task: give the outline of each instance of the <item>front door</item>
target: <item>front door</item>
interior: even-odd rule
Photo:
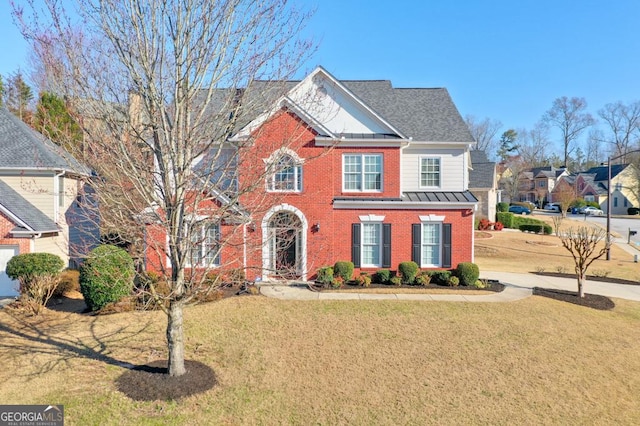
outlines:
[[[300,250],[302,226],[300,221],[295,214],[288,212],[279,212],[269,221],[270,241],[270,255],[271,263],[270,267],[272,274],[277,278],[292,279],[300,277]]]

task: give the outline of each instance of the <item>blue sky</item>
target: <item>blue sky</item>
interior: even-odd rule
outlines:
[[[306,30],[319,44],[317,54],[303,67],[307,71],[319,64],[340,79],[390,79],[396,87],[447,87],[462,115],[472,114],[480,118],[488,117],[502,121],[504,128],[531,128],[558,96],[585,96],[592,114],[609,102],[640,100],[640,34],[638,22],[640,18],[640,0],[595,1],[555,0],[441,0],[437,1],[313,0],[317,10]],[[19,67],[27,68],[26,46],[12,22],[7,0],[0,3],[0,59],[0,74],[6,75]]]

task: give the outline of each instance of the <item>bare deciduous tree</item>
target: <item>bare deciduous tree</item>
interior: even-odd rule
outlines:
[[[240,244],[242,232],[231,233],[227,240],[220,236],[219,223],[241,226],[248,220],[238,200],[264,187],[265,174],[275,171],[260,169],[250,182],[238,180],[238,169],[250,166],[242,164],[252,141],[232,142],[227,138],[253,118],[286,92],[287,85],[274,83],[288,80],[313,47],[299,38],[300,30],[308,15],[295,9],[283,0],[252,1],[248,0],[170,0],[162,2],[151,0],[76,0],[77,10],[67,14],[59,0],[48,0],[41,2],[31,1],[28,13],[14,5],[14,13],[39,60],[43,71],[42,81],[73,101],[85,134],[82,158],[100,171],[102,179],[94,183],[100,199],[111,206],[109,219],[115,227],[135,226],[132,219],[145,209],[145,220],[166,234],[166,240],[156,242],[159,250],[166,248],[167,263],[162,271],[171,289],[166,296],[154,295],[166,298],[168,356],[169,374],[176,377],[185,373],[184,355],[183,308],[200,290],[207,291],[204,277],[189,272],[189,265],[212,265],[225,244]],[[285,147],[296,140],[273,140],[274,147]],[[258,80],[273,81],[271,85],[254,88]],[[256,209],[263,196],[250,197]]]
[[[570,252],[574,260],[578,284],[578,291],[579,297],[583,298],[587,271],[590,265],[605,254],[610,246],[610,241],[605,230],[595,227],[582,226],[577,228],[572,227],[565,230],[560,234],[560,237],[563,247]]]
[[[564,96],[554,100],[552,106],[544,115],[543,121],[559,129],[561,133],[561,140],[563,148],[564,160],[564,167],[568,166],[569,157],[575,148],[576,141],[582,133],[596,122],[590,114],[585,112],[587,108],[587,103],[585,99],[576,97],[568,98]]]
[[[621,156],[622,164],[627,162],[626,156],[629,151],[634,149],[637,144],[640,143],[640,102],[634,102],[626,105],[619,101],[605,105],[602,109],[598,111],[598,115],[606,126],[606,132],[601,142],[605,142],[612,145],[612,156]]]
[[[465,121],[476,143],[474,150],[484,150],[489,156],[493,156],[496,151],[496,143],[497,145],[496,137],[497,133],[502,126],[502,123],[498,120],[487,118],[481,120],[472,115],[465,115]]]
[[[537,122],[532,130],[520,129],[517,131],[519,144],[518,149],[519,154],[524,162],[532,167],[540,167],[549,165],[549,157],[548,152],[549,145],[548,132],[548,128],[544,122]]]

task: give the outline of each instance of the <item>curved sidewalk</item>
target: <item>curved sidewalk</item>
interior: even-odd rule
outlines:
[[[506,285],[504,291],[497,293],[482,295],[444,294],[392,293],[394,294],[381,294],[346,292],[314,292],[310,290],[304,285],[262,285],[260,288],[261,293],[268,297],[286,300],[401,300],[424,301],[443,301],[466,302],[508,302],[523,299],[532,295],[532,289],[516,286]]]

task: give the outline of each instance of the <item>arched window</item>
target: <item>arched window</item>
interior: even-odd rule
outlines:
[[[300,192],[302,189],[302,166],[300,161],[296,159],[291,155],[287,154],[283,154],[278,156],[274,163],[271,165],[273,172],[268,181],[268,188],[270,191],[291,192]]]

